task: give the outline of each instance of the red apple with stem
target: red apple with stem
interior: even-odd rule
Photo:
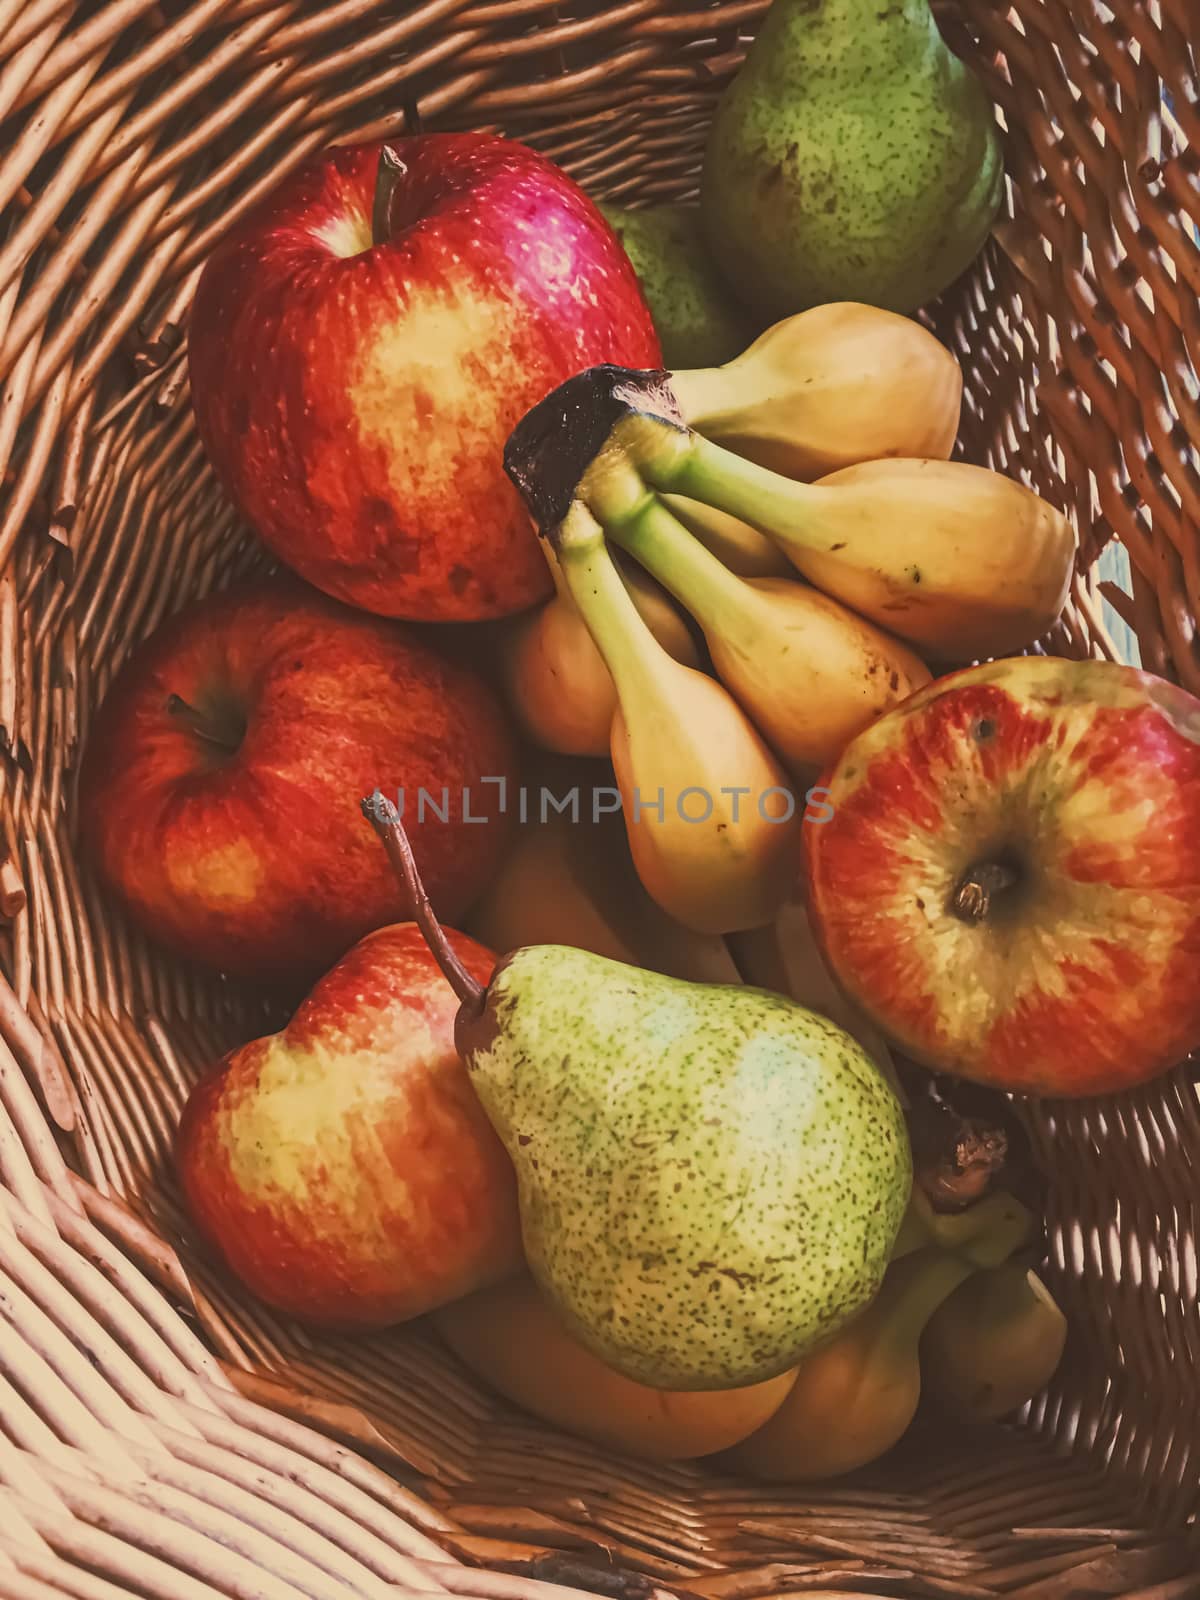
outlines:
[[[636,276],[614,231],[576,184],[547,158],[516,142],[478,133],[429,133],[394,142],[333,149],[290,176],[216,245],[198,283],[189,330],[190,383],[198,427],[211,462],[234,502],[271,550],[308,581],[336,597],[378,614],[427,621],[478,620],[516,613],[550,594],[550,579],[527,514],[503,467],[504,441],[521,416],[562,381],[598,362],[658,368],[662,353]]]
[[[357,613],[288,578],[263,580],[208,598],[169,620],[131,655],[108,694],[90,732],[81,777],[84,845],[105,884],[152,937],[185,956],[242,978],[310,980],[368,931],[408,915],[402,893],[363,825],[354,796],[378,784],[405,796],[406,811],[433,900],[447,919],[459,917],[480,894],[498,863],[508,827],[503,787],[516,779],[514,747],[503,707],[480,677],[406,626]]]
[[[375,931],[360,942],[318,982],[282,1031],[233,1050],[193,1089],[176,1135],[178,1170],[190,1212],[203,1238],[255,1295],[274,1307],[320,1326],[373,1329],[412,1318],[513,1273],[522,1264],[515,1178],[509,1159],[475,1096],[453,1040],[457,1001],[416,924],[406,923]],[[465,969],[486,984],[496,963],[491,951],[449,929],[445,936]]]
[[[1128,1088],[1159,1075],[1200,1045],[1200,699],[1146,672],[1110,663],[1031,656],[997,661],[949,675],[913,695],[852,741],[825,780],[831,818],[805,830],[808,906],[827,961],[847,993],[911,1058],[933,1069],[1025,1094],[1072,1098]]]

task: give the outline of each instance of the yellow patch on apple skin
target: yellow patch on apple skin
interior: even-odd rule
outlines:
[[[181,867],[174,864],[171,874],[173,887],[189,897],[199,897],[211,910],[234,910],[253,904],[259,896],[264,877],[262,864],[252,845],[246,840],[234,838],[226,843],[199,848],[191,844]]]
[[[446,425],[447,419],[463,418],[469,431],[481,412],[481,385],[485,379],[492,393],[522,392],[527,379],[516,360],[508,335],[508,314],[500,303],[436,291],[414,296],[401,317],[378,330],[378,335],[366,344],[364,359],[348,388],[363,443],[383,445],[390,459],[397,437],[408,429],[421,432],[421,489],[424,496],[436,496],[443,488],[452,488],[463,467],[462,431]],[[421,395],[435,396],[439,427],[431,429],[432,414],[420,405]],[[400,505],[412,487],[406,473],[393,481]]]
[[[344,259],[359,255],[375,245],[370,218],[363,212],[349,209],[331,216],[313,231],[316,238],[320,240],[334,256]]]
[[[344,1054],[336,1036],[317,1049],[293,1050],[277,1039],[270,1042],[258,1064],[256,1092],[240,1098],[236,1108],[237,1138],[231,1136],[228,1120],[221,1118],[221,1137],[232,1181],[245,1194],[279,1214],[304,1215],[306,1228],[319,1238],[326,1230],[333,1241],[343,1240],[350,1225],[365,1254],[386,1253],[389,1244],[383,1224],[385,1205],[370,1203],[363,1186],[364,1174],[389,1169],[382,1151],[367,1152],[363,1145],[375,1138],[369,1117],[363,1115],[364,1084],[382,1068],[375,1054]],[[394,1214],[405,1198],[402,1185],[395,1185],[386,1196],[386,1210]],[[333,1173],[354,1175],[346,1188],[334,1189],[329,1180]]]

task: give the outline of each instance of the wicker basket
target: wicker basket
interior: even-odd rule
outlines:
[[[326,144],[432,125],[502,129],[547,150],[597,196],[649,202],[691,193],[712,100],[736,67],[766,0],[0,0],[0,206],[0,735],[4,744],[0,908],[0,1594],[21,1598],[446,1596],[560,1600],[583,1589],[639,1600],[663,1588],[721,1600],[823,1591],[932,1596],[1200,1595],[1200,1551],[1188,1534],[1200,1464],[1197,1273],[1200,1114],[1188,1068],[1120,1101],[1032,1107],[1028,1123],[1051,1186],[1047,1277],[1075,1330],[1058,1380],[1017,1428],[915,1437],[885,1464],[837,1488],[766,1493],[694,1467],[650,1468],[558,1436],[486,1397],[420,1328],[351,1341],[310,1336],[240,1296],[188,1250],[165,1152],[193,1074],[257,1022],[247,997],[166,961],[119,922],[76,868],[74,769],[92,709],[127,650],[174,608],[260,559],[205,470],[186,397],[183,328],[199,268],[218,233],[286,170]],[[1011,213],[972,274],[933,314],[966,368],[965,453],[1025,478],[1078,519],[1086,565],[1051,650],[1113,655],[1113,633],[1133,629],[1144,664],[1200,693],[1200,413],[1194,364],[1200,354],[1200,155],[1195,0],[967,0],[940,13],[948,35],[988,80],[1006,126]],[[1131,560],[1129,580],[1101,583],[1092,562],[1115,535]]]

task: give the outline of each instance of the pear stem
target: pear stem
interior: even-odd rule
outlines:
[[[396,808],[378,789],[361,803],[363,812],[381,839],[394,870],[407,891],[416,922],[443,974],[463,1007],[482,1015],[487,991],[467,970],[451,946],[430,902],[417,869],[410,842]]]
[[[377,171],[372,214],[372,245],[386,242],[391,236],[391,214],[393,197],[397,182],[406,169],[398,154],[391,145],[385,144],[381,149]]]
[[[233,727],[228,721],[213,716],[200,710],[173,692],[168,696],[165,708],[169,716],[179,721],[197,738],[221,751],[225,755],[235,755],[241,744],[244,732]]]

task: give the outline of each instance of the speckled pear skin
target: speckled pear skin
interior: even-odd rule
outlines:
[[[780,318],[828,301],[855,300],[905,314],[936,296],[967,267],[985,241],[1003,195],[1002,154],[992,106],[981,84],[944,43],[926,0],[774,0],[759,35],[717,108],[706,152],[700,199],[709,248],[739,298]]]
[[[654,974],[571,948],[546,945],[517,950],[493,974],[485,1016],[460,1040],[477,1094],[516,1166],[524,1246],[532,1273],[579,1340],[616,1370],[647,1385],[676,1390],[716,1389],[764,1381],[793,1365],[868,1302],[879,1286],[911,1192],[911,1158],[903,1113],[886,1080],[857,1043],[832,1023],[778,995],[744,986],[699,985]]]
[[[618,206],[601,204],[599,208],[616,232],[638,276],[662,346],[664,364],[673,370],[719,366],[739,356],[760,329],[733,297],[708,255],[698,205],[665,205],[635,212]]]

